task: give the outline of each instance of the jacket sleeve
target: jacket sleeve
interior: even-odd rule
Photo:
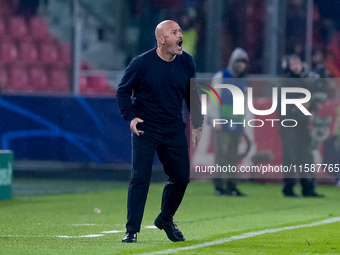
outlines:
[[[141,78],[140,73],[141,73],[139,65],[139,60],[134,58],[126,69],[122,79],[119,85],[118,86],[116,100],[117,98],[117,103],[121,114],[124,119],[130,121],[136,117],[132,105],[132,101],[131,97],[133,93],[134,88],[138,85],[138,81],[139,83]]]
[[[201,113],[201,104],[198,93],[197,89],[196,80],[196,71],[194,62],[192,58],[190,58],[190,81],[188,86],[187,87],[185,98],[186,105],[190,113],[190,119],[194,129],[196,129],[202,127],[204,119],[203,115]]]

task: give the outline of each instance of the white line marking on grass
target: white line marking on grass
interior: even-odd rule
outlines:
[[[146,229],[157,229],[157,227],[153,225],[149,225],[151,226],[145,226]]]
[[[96,226],[96,224],[71,224],[71,226]]]
[[[31,235],[33,236],[27,235],[0,235],[0,238],[7,237],[12,237],[19,238],[17,237],[31,238],[35,238],[50,237],[54,237],[56,236],[46,235]]]
[[[78,236],[59,235],[43,235],[39,236],[21,235],[0,235],[0,239],[2,237],[27,237],[25,238],[34,237],[40,237],[38,238],[45,237],[49,237],[68,238],[92,238],[104,236],[104,234],[109,234],[126,232],[122,230],[110,230],[108,231],[103,231],[99,234],[93,234]],[[93,226],[100,225],[102,224],[70,224],[73,226]],[[144,228],[149,229],[154,229],[158,227],[151,225]]]
[[[91,235],[76,236],[57,236],[55,237],[66,238],[87,238],[100,237],[105,235],[103,234],[89,234]]]
[[[143,255],[149,254],[147,255],[165,254],[178,253],[176,252],[187,250],[191,250],[205,247],[222,244],[236,240],[238,240],[252,237],[265,234],[272,233],[281,232],[279,231],[298,229],[307,227],[311,227],[328,224],[338,222],[340,222],[340,217],[334,217],[336,218],[332,218],[308,224],[304,224],[300,225],[283,227],[279,228],[267,229],[259,231],[255,231],[241,234],[239,235],[233,236],[226,238],[219,239],[212,241],[190,246],[183,247],[158,251],[147,253],[143,253]]]
[[[117,230],[112,230],[110,231],[102,231],[101,233],[105,234],[114,233],[120,233],[125,231]]]

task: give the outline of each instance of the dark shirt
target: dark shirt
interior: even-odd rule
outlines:
[[[184,52],[180,55],[177,55],[173,61],[169,62],[162,60],[158,55],[155,48],[134,58],[125,71],[125,73],[118,87],[117,94],[117,101],[122,115],[124,119],[130,121],[136,117],[143,119],[144,123],[138,124],[138,128],[142,130],[150,130],[163,133],[170,129],[173,130],[185,127],[182,116],[183,100],[184,100],[189,111],[191,110],[191,121],[194,128],[200,127],[203,123],[203,117],[200,113],[200,103],[195,82],[190,82],[190,78],[195,78],[195,65],[191,56]],[[191,107],[194,109],[190,109],[190,96],[191,98]]]

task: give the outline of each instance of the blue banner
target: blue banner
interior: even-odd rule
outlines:
[[[128,123],[121,118],[116,102],[115,98],[108,97],[96,98],[98,97],[65,96],[54,97],[44,96],[40,96],[0,95],[0,114],[1,118],[0,127],[1,149],[5,150],[9,149],[14,151],[15,160],[44,160],[68,162],[84,162],[126,164],[131,163],[131,136]]]

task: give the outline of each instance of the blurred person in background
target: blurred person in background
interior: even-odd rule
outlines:
[[[324,64],[330,77],[339,78],[340,78],[340,70],[335,60],[333,52],[331,50],[327,50],[324,58]]]
[[[314,72],[320,75],[320,78],[324,78],[319,82],[322,82],[326,84],[323,86],[327,86],[327,89],[328,99],[332,99],[337,98],[337,92],[339,91],[338,88],[337,79],[326,79],[329,78],[335,78],[340,77],[340,71],[334,63],[332,56],[332,52],[328,52],[328,54],[326,50],[326,56],[323,51],[319,49],[315,49],[313,52],[312,58],[312,62],[313,72]]]
[[[321,163],[334,166],[334,170],[336,164],[340,165],[340,108],[339,106],[337,110],[336,123],[337,127],[336,132],[333,136],[329,137],[324,143],[323,158],[323,162]],[[339,171],[333,170],[335,171],[330,172],[331,175],[335,177],[337,181],[336,186],[340,188],[340,176]]]
[[[213,131],[213,140],[215,159],[215,163],[221,166],[237,166],[239,160],[238,147],[240,138],[243,134],[243,125],[235,125],[231,128],[230,125],[218,125],[220,129],[214,128]],[[213,81],[215,84],[230,83],[238,87],[244,92],[247,85],[246,81],[239,80],[236,78],[244,78],[247,73],[247,69],[249,62],[248,54],[241,48],[236,48],[232,53],[227,68],[220,71],[214,76]],[[219,109],[214,105],[208,109],[216,109],[216,111],[211,111],[207,114],[211,122],[212,119],[225,119],[240,122],[242,121],[244,116],[233,116],[232,111],[233,99],[231,94],[226,89],[222,90],[217,89],[217,90],[221,96],[222,106],[218,105]],[[232,196],[245,196],[237,187],[237,181],[231,173],[229,174],[221,173],[221,175],[217,175],[213,180],[215,195],[219,196],[223,195]]]
[[[181,16],[180,21],[181,24],[183,37],[187,38],[186,39],[183,43],[183,50],[189,54],[195,59],[196,55],[196,48],[198,40],[198,35],[196,30],[194,26],[194,21],[196,14],[195,9],[193,8],[189,8],[186,13],[185,13]]]
[[[286,116],[279,115],[280,122],[283,119],[294,119],[299,123],[294,127],[280,127],[279,130],[281,136],[282,146],[282,163],[284,166],[288,166],[292,165],[297,167],[314,164],[313,154],[312,153],[313,147],[312,143],[311,126],[313,125],[311,116],[306,116],[298,109],[296,105],[288,104]],[[283,58],[282,63],[282,67],[285,72],[287,78],[294,78],[298,79],[305,78],[310,78],[318,79],[321,77],[316,73],[309,71],[307,66],[302,62],[299,56],[295,55],[288,55]],[[311,79],[304,80],[306,81],[301,80],[301,82],[292,81],[292,86],[297,85],[310,91],[312,95],[312,99],[304,105],[312,114],[314,118],[326,96],[325,90],[320,83],[311,83]],[[305,197],[325,197],[315,192],[315,181],[314,174],[311,172],[300,174],[300,181],[302,188],[302,195]],[[294,191],[295,182],[294,173],[284,173],[283,186],[283,194],[287,197],[299,197]],[[298,98],[302,95],[298,93],[288,93],[289,98]],[[281,111],[280,107],[281,103],[279,102],[279,112]]]
[[[326,50],[326,54],[324,54],[324,51],[320,49],[313,49],[312,60],[312,71],[320,75],[320,78],[333,78],[340,77],[340,71],[334,63],[332,52]]]
[[[321,72],[324,67],[324,55],[321,49],[313,49],[312,56],[312,61],[311,66],[312,64],[312,70],[320,75],[321,78],[325,78],[326,73],[325,72],[319,73],[318,71],[320,70]]]
[[[126,243],[137,243],[137,234],[140,230],[151,177],[153,159],[156,151],[165,171],[169,178],[164,188],[162,197],[161,210],[154,223],[156,227],[165,231],[169,239],[174,242],[185,240],[184,236],[172,220],[183,198],[190,176],[190,170],[188,146],[182,114],[183,100],[189,110],[193,127],[192,136],[193,146],[196,147],[201,137],[203,118],[201,114],[200,103],[195,84],[190,84],[190,78],[196,77],[195,65],[191,56],[183,51],[182,45],[183,41],[182,31],[177,23],[169,19],[158,24],[155,30],[157,43],[156,47],[134,58],[126,69],[117,91],[117,102],[121,113],[124,119],[130,122],[130,128],[132,132],[132,152],[133,164],[128,193],[128,207],[126,229],[126,235],[122,241]]]

